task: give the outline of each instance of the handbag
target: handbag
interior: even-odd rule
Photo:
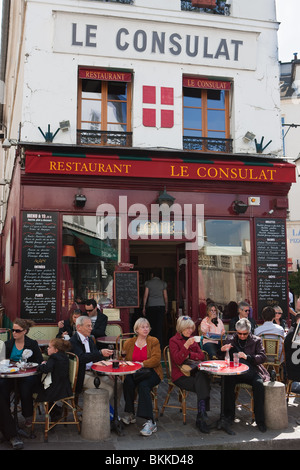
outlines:
[[[142,368],[138,370],[133,374],[133,379],[135,384],[137,384],[146,379],[150,377],[152,373],[152,369],[148,368]]]
[[[198,367],[199,361],[196,361],[191,359],[187,359],[180,365],[178,365],[178,366],[180,370],[184,375],[188,377],[190,376],[194,376],[198,369]]]

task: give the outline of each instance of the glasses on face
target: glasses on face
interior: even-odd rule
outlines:
[[[237,334],[240,336],[248,336],[249,333],[247,332],[239,332],[238,330]]]
[[[250,309],[244,309],[244,312],[249,313],[250,311]]]
[[[12,332],[16,333],[20,333],[25,330],[22,329],[12,329]]]
[[[89,309],[86,308],[85,311],[88,312],[92,312],[94,309],[95,308]]]

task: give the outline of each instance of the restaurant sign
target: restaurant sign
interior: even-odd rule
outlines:
[[[71,175],[111,177],[158,178],[163,178],[187,180],[237,181],[241,181],[269,183],[287,183],[295,182],[295,166],[289,163],[263,162],[259,164],[240,161],[210,161],[186,162],[180,159],[170,159],[155,157],[136,158],[113,155],[108,156],[100,155],[92,155],[70,156],[46,152],[38,152],[26,151],[25,173],[32,173],[60,175]]]

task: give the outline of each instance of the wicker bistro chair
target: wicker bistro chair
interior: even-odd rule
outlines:
[[[274,370],[276,374],[276,380],[284,382],[284,378],[282,376],[282,365],[285,361],[284,348],[284,337],[280,335],[272,334],[265,334],[259,335],[261,337],[267,358],[267,361],[263,364],[270,373],[270,370]],[[280,353],[280,344],[282,344],[282,349]]]
[[[59,424],[69,425],[72,424],[77,426],[78,432],[80,432],[80,423],[78,418],[76,405],[75,400],[75,392],[78,374],[79,361],[78,356],[72,353],[68,352],[66,353],[69,357],[69,376],[71,384],[72,392],[73,394],[71,396],[60,399],[51,404],[51,407],[49,402],[34,402],[34,407],[32,425],[32,433],[33,433],[35,424],[44,424],[44,442],[48,442],[48,432],[55,426]],[[54,407],[59,402],[63,403],[63,416],[56,421],[51,422],[50,417],[50,413]],[[36,421],[36,412],[40,405],[44,406],[45,417],[45,421]],[[73,418],[72,422],[67,420],[68,416],[68,411],[72,410]]]
[[[160,416],[164,416],[163,415],[165,408],[179,408],[183,415],[183,424],[186,424],[186,414],[187,410],[192,410],[197,411],[197,407],[187,407],[186,400],[189,392],[181,388],[172,382],[172,374],[171,361],[169,347],[170,346],[166,346],[163,351],[163,355],[165,364],[168,384],[168,388],[167,395],[165,399],[164,403],[161,409]],[[177,389],[178,393],[178,398],[180,405],[169,405],[169,401],[171,394],[174,389]]]
[[[10,339],[11,339],[12,335],[12,331],[8,328],[0,328],[0,340],[4,342]]]

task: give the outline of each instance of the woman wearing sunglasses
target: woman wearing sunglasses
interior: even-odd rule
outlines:
[[[255,418],[258,429],[262,432],[266,431],[264,412],[264,387],[263,382],[270,380],[269,375],[263,364],[266,360],[266,354],[260,337],[256,336],[251,333],[251,324],[248,319],[242,318],[235,324],[236,332],[228,342],[221,347],[222,354],[228,350],[232,360],[232,353],[238,353],[240,362],[245,364],[250,368],[245,374],[225,377],[224,406],[224,410],[225,418],[230,422],[234,420],[235,416],[235,386],[239,383],[245,383],[252,386],[254,402],[254,408]]]
[[[6,359],[10,359],[12,362],[16,362],[20,361],[24,350],[31,350],[32,354],[30,358],[30,362],[36,363],[40,364],[43,360],[42,354],[38,345],[37,341],[32,339],[27,336],[30,327],[34,325],[33,321],[25,319],[15,319],[12,328],[12,339],[5,342],[6,350]],[[18,379],[18,384],[21,402],[22,414],[25,419],[25,426],[31,426],[33,410],[33,400],[32,395],[35,387],[39,380],[39,376],[30,376]],[[10,379],[0,379],[0,385],[1,391],[8,404],[10,401],[10,394],[14,386],[14,381]]]

